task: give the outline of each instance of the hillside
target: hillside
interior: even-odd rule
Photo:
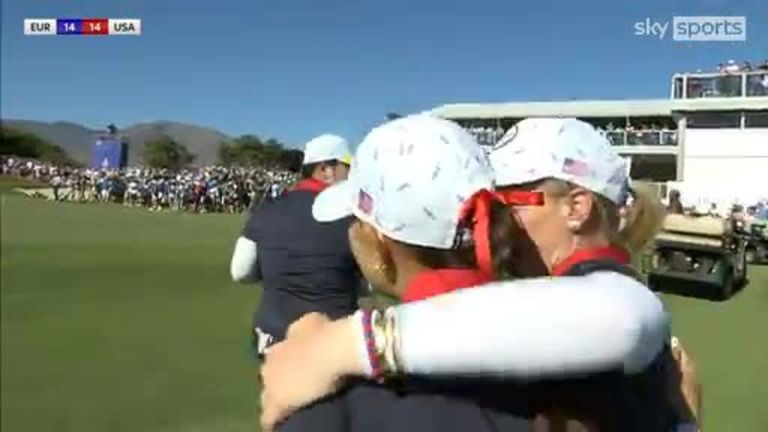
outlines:
[[[71,157],[81,162],[87,163],[89,159],[90,149],[94,139],[96,132],[76,123],[64,122],[47,123],[38,121],[20,120],[2,120],[2,125],[32,133],[39,136],[53,144],[58,145],[65,149]]]
[[[141,163],[141,156],[144,143],[163,135],[167,135],[186,145],[190,152],[197,156],[195,164],[210,164],[216,162],[218,149],[221,143],[230,140],[229,136],[217,130],[183,123],[164,121],[141,123],[121,128],[120,133],[127,138],[129,145],[129,164],[133,165]],[[61,146],[75,159],[88,164],[91,147],[95,136],[100,132],[75,123],[67,122],[58,122],[50,123],[26,120],[2,120],[3,125],[36,134],[54,144]]]

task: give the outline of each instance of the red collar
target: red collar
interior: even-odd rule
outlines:
[[[586,248],[577,250],[566,259],[554,266],[551,272],[552,276],[561,276],[567,273],[573,267],[578,264],[586,261],[601,260],[612,260],[622,264],[630,264],[630,256],[626,250],[615,246],[608,246],[606,247]]]
[[[491,282],[492,278],[486,274],[476,269],[440,269],[436,270],[428,270],[419,274],[412,279],[401,298],[402,302],[411,302],[421,300],[460,289],[467,288]]]
[[[328,185],[321,181],[314,178],[308,178],[300,181],[294,185],[291,189],[291,191],[309,191],[319,193],[328,187]]]

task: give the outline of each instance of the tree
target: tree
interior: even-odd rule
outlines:
[[[303,151],[296,149],[288,149],[283,151],[280,157],[281,161],[280,165],[286,169],[293,172],[300,172],[303,162]]]
[[[233,145],[237,163],[244,166],[253,165],[264,165],[268,164],[265,155],[264,145],[260,138],[254,135],[244,135],[234,140]]]
[[[163,168],[173,170],[178,170],[190,164],[196,157],[189,152],[185,146],[168,136],[163,136],[155,140],[145,143],[143,151],[143,158],[146,165],[153,168]]]
[[[234,145],[230,144],[226,142],[222,142],[219,146],[218,151],[218,159],[220,164],[225,166],[229,166],[237,164],[238,158],[237,151]]]
[[[79,163],[72,159],[62,147],[52,144],[46,140],[34,134],[3,126],[0,129],[0,154],[36,159],[62,166],[79,166]]]
[[[288,169],[295,169],[297,158],[299,167],[304,154],[299,150],[291,149],[287,149],[276,139],[270,138],[265,141],[254,135],[244,135],[235,139],[229,143],[222,143],[219,148],[218,154],[220,163],[227,166],[233,165],[248,166],[264,166]]]
[[[281,160],[281,156],[284,151],[283,146],[276,140],[271,138],[264,142],[262,149],[263,155],[263,159],[267,164],[274,165],[279,165]]]

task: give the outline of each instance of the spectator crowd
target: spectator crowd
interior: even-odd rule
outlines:
[[[167,210],[198,212],[219,212],[236,213],[241,212],[266,199],[275,199],[289,185],[295,182],[297,175],[291,172],[264,167],[234,167],[210,166],[173,172],[165,169],[131,168],[116,170],[59,167],[48,163],[13,157],[3,157],[0,162],[3,176],[13,176],[48,185],[53,192],[50,198],[57,201],[121,203],[127,206],[144,207],[154,211]]]
[[[763,71],[768,72],[768,59],[763,61],[759,66],[753,67],[749,61],[745,61],[740,65],[735,62],[735,60],[728,60],[728,62],[724,64],[722,63],[718,64],[717,71],[722,74],[725,74],[742,72]]]
[[[650,123],[642,123],[635,125],[629,124],[626,126],[615,126],[612,122],[604,127],[597,127],[598,130],[605,135],[613,145],[622,146],[630,145],[633,146],[673,146],[677,145],[677,131],[669,126]],[[478,126],[470,126],[465,128],[481,145],[488,148],[492,147],[501,139],[504,134],[504,130],[500,126],[495,128]]]
[[[638,125],[629,124],[625,127],[615,126],[610,122],[605,128],[598,128],[599,131],[606,135],[606,136],[612,144],[621,146],[625,145],[670,146],[677,145],[677,131],[665,125],[639,123]]]
[[[768,96],[768,60],[764,60],[761,64],[754,66],[749,62],[738,63],[734,60],[729,60],[725,63],[719,63],[716,69],[716,76],[700,76],[708,74],[700,69],[687,78],[686,98],[716,97],[763,96]],[[683,81],[679,81],[676,91],[676,97],[682,97],[680,85]],[[746,94],[742,90],[743,84]],[[744,84],[742,80],[747,80]]]

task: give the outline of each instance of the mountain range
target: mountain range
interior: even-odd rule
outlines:
[[[218,150],[222,142],[229,142],[233,138],[217,130],[190,124],[166,121],[146,122],[119,129],[119,134],[127,139],[129,146],[128,159],[129,166],[142,163],[141,157],[144,143],[166,135],[185,145],[190,152],[196,156],[194,165],[207,165],[215,163],[218,159]],[[29,120],[3,119],[1,125],[35,134],[52,143],[61,146],[74,159],[83,163],[89,163],[91,149],[97,136],[105,131],[91,129],[80,124],[69,122],[55,122],[51,123]]]

